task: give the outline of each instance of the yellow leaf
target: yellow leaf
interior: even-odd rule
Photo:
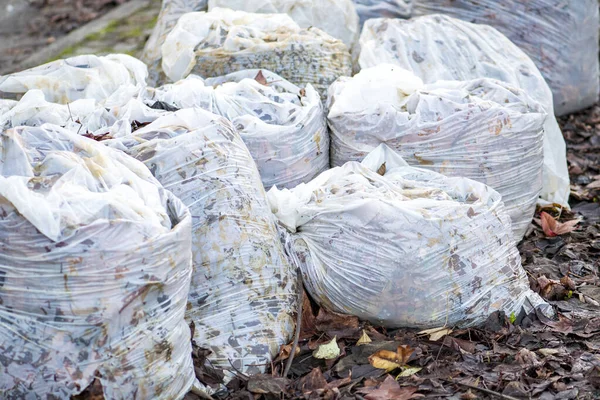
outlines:
[[[397,352],[390,351],[386,350],[379,350],[375,353],[369,357],[369,361],[372,366],[379,369],[383,369],[389,371],[404,366],[407,362],[414,350],[409,346],[403,345],[397,347]]]
[[[362,335],[355,345],[359,346],[368,343],[373,342],[367,334],[365,330],[363,330],[362,333]]]
[[[337,358],[340,354],[340,350],[335,337],[329,342],[319,345],[317,349],[313,353],[313,357],[319,359],[324,359],[329,360]]]
[[[558,349],[542,348],[543,349],[539,349],[538,352],[545,356],[554,355],[559,353],[560,352]]]
[[[400,378],[401,377],[408,377],[413,375],[420,371],[423,368],[417,367],[407,367],[403,368],[401,373],[398,375],[396,379]]]
[[[436,328],[425,330],[418,332],[419,335],[429,335],[429,340],[434,341],[436,341],[449,334],[452,333],[452,330],[448,328],[444,327],[439,327],[441,328]]]

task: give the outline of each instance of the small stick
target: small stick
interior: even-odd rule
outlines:
[[[301,327],[302,317],[303,302],[304,298],[302,277],[300,269],[298,267],[297,271],[298,281],[298,299],[299,305],[297,314],[295,335],[294,340],[289,357],[286,364],[285,368],[283,372],[283,377],[286,378],[288,374],[291,367],[299,340]]]
[[[508,400],[519,400],[516,398],[511,396],[505,395],[495,391],[467,384],[456,381],[452,381],[443,379],[440,379],[450,384],[455,384],[463,386],[467,388],[477,390],[484,393],[503,399]]]

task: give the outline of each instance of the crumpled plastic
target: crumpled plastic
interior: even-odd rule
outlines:
[[[484,322],[490,313],[500,310],[517,316],[536,307],[550,314],[549,306],[531,289],[511,232],[510,223],[499,194],[484,184],[464,178],[449,178],[435,172],[411,167],[384,145],[380,145],[362,163],[350,162],[325,172],[308,184],[302,184],[293,189],[271,189],[268,194],[272,209],[281,224],[288,228],[287,248],[301,269],[306,287],[313,299],[326,308],[389,327],[406,327],[473,326]]]
[[[189,207],[192,217],[192,249],[194,269],[186,313],[187,322],[194,324],[194,340],[198,346],[213,350],[207,361],[211,366],[224,369],[227,383],[239,371],[249,374],[263,373],[281,346],[289,341],[293,333],[297,296],[297,274],[288,261],[255,164],[235,128],[224,118],[198,108],[189,108],[173,112],[167,112],[139,130],[115,132],[115,138],[101,142],[121,150],[143,162],[164,187],[171,191]]]
[[[0,97],[6,97],[12,96],[18,98],[29,90],[36,89],[43,91],[46,100],[50,102],[65,104],[81,99],[93,99],[107,107],[123,104],[130,98],[139,94],[146,87],[147,68],[142,62],[133,57],[123,54],[113,54],[101,57],[93,55],[83,55],[55,61],[33,68],[4,76],[0,76]]]
[[[411,71],[426,83],[431,83],[443,80],[468,80],[487,77],[500,80],[522,89],[535,100],[541,103],[548,114],[545,125],[543,184],[540,203],[559,203],[567,208],[570,188],[566,159],[566,146],[561,132],[553,113],[552,93],[535,65],[527,55],[503,35],[492,27],[473,24],[443,15],[429,15],[408,20],[392,19],[371,19],[365,25],[360,38],[361,53],[358,60],[362,69],[385,63],[394,64]]]
[[[309,0],[255,0],[251,1],[243,0],[208,0],[208,7],[209,11],[218,7],[254,13],[284,13],[289,15],[301,28],[306,29],[313,26],[322,30],[335,38],[342,40],[350,50],[357,44],[359,33],[359,19],[356,9],[352,0],[321,0],[317,1]]]
[[[150,104],[160,101],[178,108],[199,107],[225,117],[231,121],[243,139],[257,165],[264,186],[267,190],[275,185],[279,187],[293,187],[300,183],[309,181],[325,170],[329,168],[329,137],[322,104],[317,91],[309,83],[303,90],[279,76],[266,70],[246,70],[220,77],[203,80],[193,75],[176,83],[148,91],[146,102]]]
[[[505,35],[533,60],[553,92],[554,112],[559,116],[574,112],[590,106],[597,102],[600,90],[599,73],[599,8],[597,0],[527,0],[415,0],[414,11],[415,15],[421,15],[437,13],[449,15],[469,22],[493,26]]]
[[[158,184],[144,165],[124,154],[50,124],[39,127],[22,127],[4,131],[0,136],[0,283],[0,350],[3,360],[0,366],[0,396],[6,399],[37,398],[68,398],[83,391],[95,378],[100,379],[106,399],[181,399],[194,383],[194,370],[191,358],[190,331],[184,316],[192,269],[191,260],[190,213],[181,202]]]
[[[204,77],[216,77],[243,70],[260,68],[269,70],[297,85],[304,86],[310,82],[324,98],[328,87],[337,77],[352,74],[352,60],[347,48],[342,41],[334,38],[317,28],[302,29],[287,14],[257,14],[220,8],[216,8],[208,12],[196,12],[182,15],[162,46],[162,67],[167,77],[172,81],[177,81],[192,73]]]
[[[353,0],[360,19],[360,27],[362,28],[366,20],[373,18],[409,18],[412,16],[413,8],[413,0]]]
[[[507,212],[511,218],[515,241],[520,241],[531,222],[542,185],[543,147],[543,125],[547,115],[541,105],[529,97],[524,91],[503,82],[486,78],[467,81],[443,81],[426,85],[411,72],[390,64],[382,64],[376,67],[364,69],[352,78],[341,77],[330,87],[328,102],[328,121],[332,134],[331,166],[340,166],[349,161],[360,161],[381,143],[385,143],[396,151],[411,165],[428,169],[450,176],[469,178],[492,187],[501,194]]]
[[[162,62],[161,47],[170,31],[171,31],[180,17],[186,13],[207,10],[207,0],[162,0],[162,6],[154,29],[145,45],[141,58],[148,66],[149,71],[148,84],[155,85],[164,83],[166,79],[162,70],[161,64]]]

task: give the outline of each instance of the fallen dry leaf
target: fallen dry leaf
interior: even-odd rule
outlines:
[[[336,336],[339,338],[349,338],[358,339],[361,335],[361,330],[358,317],[331,312],[321,308],[315,320],[316,329],[320,332],[326,333],[330,337]]]
[[[557,349],[543,348],[536,351],[545,356],[554,355],[559,353],[561,352]]]
[[[389,371],[406,365],[410,356],[415,350],[406,345],[402,345],[397,347],[397,352],[386,350],[379,350],[368,358],[370,364],[377,369],[382,369]]]
[[[372,341],[368,335],[365,330],[362,331],[362,335],[360,338],[357,342],[356,345],[359,346],[364,344],[371,343]]]
[[[402,368],[402,372],[398,375],[397,374],[397,378],[404,377],[408,377],[413,375],[417,373],[423,369],[420,367],[404,367],[406,368]]]
[[[248,391],[255,394],[270,394],[277,395],[281,393],[285,393],[286,388],[289,383],[287,379],[279,377],[274,377],[269,375],[263,374],[257,374],[250,377],[247,386]]]
[[[335,336],[330,342],[319,345],[317,349],[313,353],[313,357],[319,359],[331,360],[337,358],[340,354],[340,349],[337,343],[337,339]]]
[[[439,328],[434,328],[425,330],[418,332],[418,335],[422,335],[429,336],[429,340],[433,341],[437,341],[443,337],[452,333],[452,329],[450,329],[445,327],[441,327]]]
[[[359,392],[365,395],[366,400],[410,400],[418,389],[415,387],[401,387],[395,379],[388,375],[384,381],[376,387],[373,386],[361,388]]]
[[[288,345],[283,345],[280,347],[280,351],[277,360],[282,361],[288,359],[290,355],[293,345],[291,344],[286,344]],[[297,356],[301,351],[299,346],[296,346],[295,353],[294,355]]]
[[[562,223],[559,222],[555,219],[549,214],[545,212],[541,212],[540,216],[540,220],[542,228],[547,237],[554,237],[568,233],[572,232],[580,221],[579,219],[569,221]]]
[[[386,164],[385,162],[378,168],[377,172],[378,174],[384,176],[386,172]]]
[[[323,389],[327,387],[327,382],[320,369],[321,368],[313,368],[312,371],[300,379],[299,386],[302,393],[307,394],[316,390]]]

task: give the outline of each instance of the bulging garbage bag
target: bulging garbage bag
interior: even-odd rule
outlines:
[[[268,194],[272,210],[289,232],[288,246],[302,272],[307,289],[315,300],[326,308],[390,327],[408,327],[471,326],[484,322],[489,313],[499,310],[517,315],[534,307],[547,308],[542,299],[531,290],[511,233],[510,223],[499,194],[484,184],[464,178],[449,178],[434,172],[409,166],[382,144],[361,163],[353,162],[328,170],[309,183],[299,185],[293,189],[271,189]]]
[[[515,241],[521,240],[532,219],[542,184],[543,148],[543,127],[546,117],[543,107],[523,91],[503,82],[486,78],[467,81],[443,81],[426,85],[411,72],[389,64],[383,64],[376,67],[364,69],[352,78],[341,77],[330,87],[328,102],[328,121],[332,134],[331,160],[332,166],[340,166],[349,161],[359,161],[380,144],[385,143],[397,151],[409,164],[442,173],[448,176],[466,177],[486,184],[499,192],[512,221]]]
[[[384,17],[385,18],[411,18],[413,7],[413,0],[353,0],[360,19],[360,27],[362,27],[367,19]]]
[[[531,0],[527,1],[517,0],[500,1],[494,0],[416,0],[414,7],[415,15],[423,15],[435,13],[446,14],[469,22],[493,26],[505,35],[532,59],[552,90],[556,115],[564,115],[590,106],[598,101],[599,85],[599,9],[597,0]]]
[[[411,71],[426,83],[432,83],[442,80],[468,80],[487,77],[500,80],[522,89],[535,100],[541,103],[548,114],[544,128],[544,155],[543,184],[541,198],[544,202],[559,203],[567,207],[570,189],[566,158],[566,146],[560,129],[553,114],[552,93],[535,65],[527,55],[503,35],[492,27],[473,24],[443,15],[429,15],[408,20],[392,19],[372,19],[365,24],[360,40],[361,51],[359,62],[362,69],[385,63],[394,64]]]
[[[167,113],[133,133],[102,142],[112,147],[120,149],[144,163],[158,180],[189,207],[192,217],[192,249],[194,269],[186,314],[186,319],[195,326],[194,340],[199,346],[213,350],[207,362],[226,371],[226,382],[238,371],[249,374],[263,372],[277,353],[281,345],[288,342],[294,331],[294,321],[292,315],[296,311],[297,289],[297,276],[286,258],[279,234],[255,165],[239,135],[229,121],[207,111],[196,108]]]
[[[322,30],[335,38],[342,40],[350,50],[358,42],[359,30],[359,19],[356,9],[352,0],[322,0],[318,1],[308,0],[256,0],[252,1],[242,0],[208,0],[208,9],[219,8],[227,8],[254,13],[284,13],[289,15],[300,27],[305,29],[313,26]]]
[[[200,11],[206,11],[207,7],[207,0],[162,0],[162,6],[155,26],[152,33],[145,45],[141,58],[149,67],[149,71],[148,84],[153,85],[165,82],[165,77],[161,67],[162,60],[161,51],[161,47],[170,31],[171,31],[180,17],[186,13]]]
[[[317,91],[309,84],[302,89],[279,76],[266,70],[247,70],[220,77],[203,80],[193,75],[176,83],[149,91],[147,102],[152,103],[159,101],[178,108],[199,107],[225,117],[230,120],[239,132],[257,165],[264,186],[267,190],[274,185],[281,187],[293,187],[302,182],[307,182],[329,167],[329,136],[322,104]]]
[[[22,127],[5,131],[0,136],[0,313],[2,320],[0,327],[0,396],[6,399],[37,398],[68,398],[83,391],[95,378],[100,379],[106,399],[169,399],[182,398],[194,382],[189,329],[184,316],[192,269],[191,260],[190,213],[181,201],[160,186],[144,165],[124,154],[50,124],[40,127]]]
[[[140,93],[146,86],[147,68],[142,62],[130,56],[123,54],[112,54],[106,56],[84,55],[51,62],[37,67],[0,77],[0,96],[5,97],[10,96],[19,97],[31,89],[38,89],[43,91],[46,100],[50,102],[65,104],[81,99],[93,99],[108,107],[115,105],[123,104],[132,97]]]
[[[287,14],[257,14],[220,8],[216,8],[208,12],[187,13],[181,17],[162,45],[162,67],[167,77],[174,82],[194,73],[205,78],[220,76],[242,70],[259,68],[269,70],[297,85],[312,84],[321,94],[326,95],[327,88],[337,77],[351,74],[352,66],[351,58],[347,48],[342,41],[334,38],[317,28],[302,29]]]

